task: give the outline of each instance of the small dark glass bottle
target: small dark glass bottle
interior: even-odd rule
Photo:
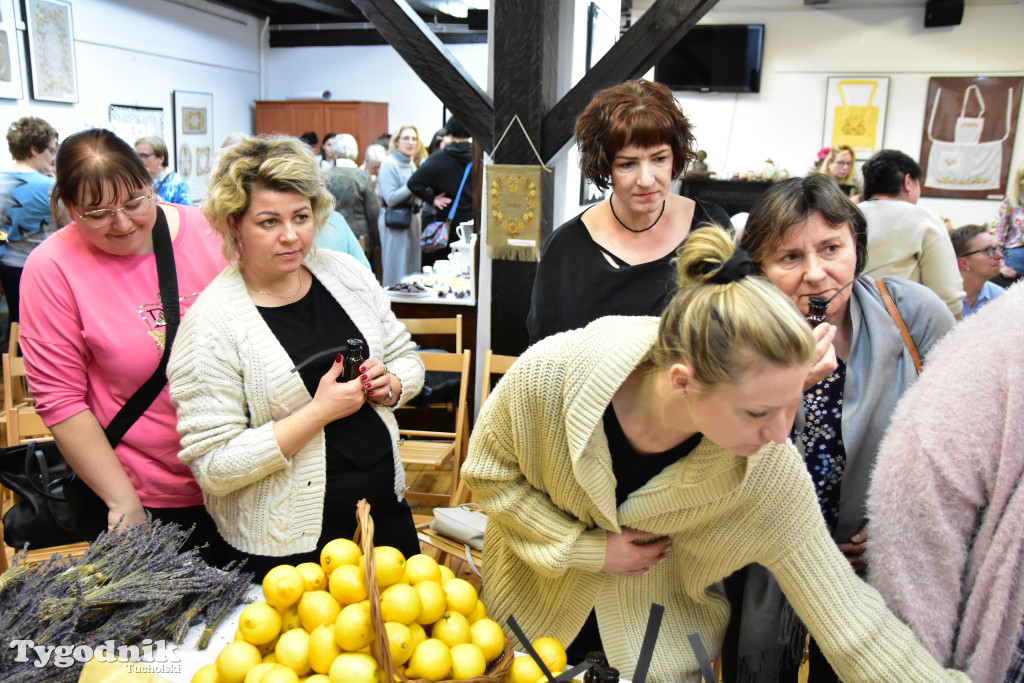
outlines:
[[[607,659],[603,652],[599,651],[591,651],[586,656],[586,661],[590,662],[591,666],[584,674],[583,679],[584,683],[617,683],[619,680],[619,674],[618,670],[610,667]]]
[[[342,375],[343,381],[350,381],[360,376],[360,368],[364,361],[362,353],[363,344],[363,340],[355,338],[347,340],[348,349],[344,358],[344,370]]]
[[[827,321],[827,311],[829,299],[817,296],[810,296],[808,313],[805,317],[813,328],[820,324]]]

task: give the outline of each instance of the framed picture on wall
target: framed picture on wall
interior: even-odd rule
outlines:
[[[78,102],[75,48],[71,4],[62,0],[26,0],[26,20],[28,39],[28,59],[32,97],[37,100],[70,103]]]
[[[866,160],[877,150],[883,147],[889,81],[888,77],[837,76],[827,78],[827,87],[823,146],[835,147],[846,144],[853,149],[857,160]]]
[[[17,31],[12,0],[0,0],[0,98],[15,99],[20,99],[24,96],[21,63],[17,40]]]
[[[174,127],[174,146],[175,170],[185,178],[188,183],[193,201],[197,203],[205,198],[207,181],[210,171],[210,163],[213,151],[213,95],[209,93],[175,90],[172,95],[173,99]]]
[[[579,205],[590,205],[601,201],[611,194],[611,189],[603,191],[585,177],[581,176],[580,198]]]
[[[1006,192],[1024,78],[1018,77],[932,77],[929,81],[920,158],[923,173],[922,194],[926,196],[966,198],[1000,198]]]

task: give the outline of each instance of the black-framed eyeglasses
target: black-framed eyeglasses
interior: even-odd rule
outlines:
[[[140,157],[140,159],[145,160],[151,157],[155,156],[155,154],[145,153],[136,153],[138,154],[136,155]]]
[[[984,253],[991,258],[997,258],[1003,255],[1005,249],[1001,246],[988,246],[988,247],[965,253],[960,257],[966,257],[975,254]]]

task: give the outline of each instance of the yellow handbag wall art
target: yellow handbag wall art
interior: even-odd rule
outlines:
[[[834,147],[846,144],[854,150],[857,159],[867,158],[881,146],[889,78],[829,78],[825,144]]]

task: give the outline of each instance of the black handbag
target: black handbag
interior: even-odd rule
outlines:
[[[395,229],[408,229],[411,225],[412,211],[412,207],[407,205],[401,205],[399,206],[389,206],[385,208],[385,225],[390,228]]]
[[[0,449],[0,483],[15,492],[20,498],[3,517],[4,543],[14,548],[20,548],[27,543],[31,546],[44,547],[93,540],[107,528],[108,509],[103,501],[82,481],[68,464],[54,441],[33,441],[26,445],[13,446]],[[111,448],[117,445],[131,426],[141,417],[160,393],[166,383],[166,367],[180,320],[180,312],[173,249],[167,222],[162,209],[158,209],[156,222],[152,232],[161,299],[166,325],[164,351],[157,368],[142,386],[127,400],[104,431]]]

